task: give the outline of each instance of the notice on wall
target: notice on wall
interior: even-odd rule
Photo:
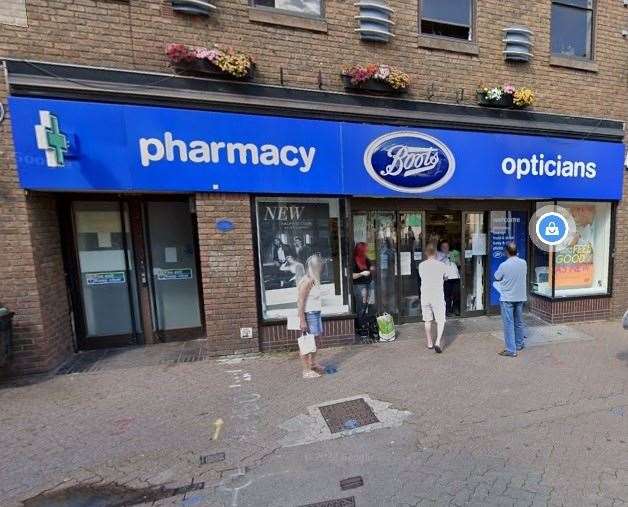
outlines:
[[[174,263],[178,262],[177,249],[176,247],[165,247],[165,262],[168,263]]]
[[[527,213],[522,211],[491,211],[490,216],[490,281],[494,282],[494,275],[501,263],[506,260],[506,255],[505,248],[508,243],[513,242],[517,245],[517,248],[519,257],[525,260],[527,252],[527,230],[528,224]],[[500,295],[494,284],[491,284],[490,299],[490,305],[498,305],[500,300]]]
[[[400,272],[402,276],[407,276],[412,274],[411,268],[412,258],[412,252],[402,251],[400,254]]]
[[[183,280],[192,279],[192,269],[167,269],[155,268],[154,273],[156,278],[161,281],[170,280]]]
[[[367,242],[367,215],[353,215],[353,221],[354,241],[356,244],[360,242]]]
[[[85,273],[86,284],[89,286],[105,285],[114,284],[121,284],[126,283],[126,279],[125,272],[121,271],[116,271],[112,272],[103,272]]]
[[[472,249],[472,255],[486,255],[486,234],[482,233],[473,233],[471,239],[472,246],[471,251]]]
[[[97,232],[97,240],[98,248],[111,248],[112,246],[112,237],[111,232]]]

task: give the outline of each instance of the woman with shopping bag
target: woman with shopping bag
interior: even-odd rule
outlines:
[[[297,307],[302,335],[298,341],[300,354],[304,365],[303,378],[315,378],[320,377],[323,370],[316,362],[316,346],[315,337],[323,334],[323,327],[321,313],[321,288],[320,279],[323,263],[320,255],[314,254],[307,259],[306,275],[299,281]]]

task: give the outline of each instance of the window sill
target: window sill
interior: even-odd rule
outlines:
[[[327,23],[324,19],[307,17],[283,12],[276,12],[275,9],[266,9],[258,7],[249,7],[249,21],[253,22],[269,24],[301,29],[317,32],[327,33]]]
[[[549,64],[552,66],[575,69],[590,72],[598,72],[598,67],[597,63],[591,60],[586,60],[568,57],[558,56],[552,55],[554,56],[550,56],[550,60]]]
[[[420,34],[417,37],[419,47],[446,51],[472,55],[479,55],[479,48],[477,43],[462,40],[458,40],[442,37]]]

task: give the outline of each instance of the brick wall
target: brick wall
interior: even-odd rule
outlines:
[[[52,369],[70,354],[72,346],[72,336],[60,249],[60,242],[54,200],[42,194],[26,194],[18,188],[10,130],[10,118],[7,117],[0,125],[0,256],[2,260],[0,264],[0,301],[16,313],[14,320],[14,339],[13,356],[7,369],[0,371],[0,375],[19,373],[36,373]],[[6,104],[6,88],[3,81],[0,85],[0,101]]]
[[[580,321],[606,319],[610,317],[611,313],[611,299],[607,297],[588,298],[584,298],[561,300],[560,299],[552,300],[535,296],[531,296],[527,307],[535,314],[547,321],[551,323],[574,322]]]
[[[253,237],[251,222],[250,196],[242,194],[196,194],[196,201],[200,258],[205,316],[210,351],[223,354],[253,352],[258,351],[257,302],[255,277]],[[216,220],[227,219],[233,222],[233,230],[223,233],[216,230]],[[240,339],[240,327],[253,327],[253,339]]]
[[[285,321],[284,323],[262,324],[260,331],[260,349],[265,352],[268,351],[275,351],[298,350],[298,345],[297,340],[300,335],[300,331],[291,331],[287,329]],[[355,336],[354,323],[354,318],[324,319],[324,334],[317,338],[317,347],[322,348],[335,346],[348,345],[354,343]]]
[[[611,303],[611,314],[615,317],[620,317],[628,308],[628,205],[628,179],[625,175],[624,180],[624,200],[620,202],[617,208],[615,230],[615,245],[613,263],[613,297]]]
[[[173,13],[168,0],[27,0],[28,28],[3,25],[0,34],[0,56],[161,71],[170,71],[163,51],[166,44],[173,41],[197,45],[214,43],[243,49],[256,59],[259,83],[280,84],[280,67],[287,86],[318,87],[318,72],[322,74],[324,89],[341,90],[340,71],[342,67],[356,63],[381,62],[397,65],[410,75],[412,83],[409,97],[424,100],[433,93],[432,101],[455,102],[456,90],[465,89],[464,102],[473,103],[475,90],[479,83],[512,83],[534,87],[538,96],[537,109],[580,115],[626,118],[627,108],[624,99],[628,69],[626,65],[626,43],[620,32],[628,22],[628,14],[620,0],[598,1],[596,13],[596,60],[599,72],[586,72],[549,65],[550,1],[546,0],[523,2],[504,2],[500,0],[477,0],[477,30],[478,56],[421,47],[417,34],[417,0],[389,0],[393,13],[395,39],[386,44],[362,42],[355,31],[357,8],[350,1],[326,0],[327,31],[322,33],[249,21],[249,0],[214,0],[217,9],[209,18]],[[514,64],[503,61],[502,29],[511,24],[523,24],[534,32],[534,60],[529,64]]]

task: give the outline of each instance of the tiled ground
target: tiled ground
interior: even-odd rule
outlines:
[[[530,329],[549,343],[527,348],[516,360],[498,357],[500,320],[490,317],[448,323],[446,352],[438,356],[424,347],[421,325],[400,326],[400,339],[391,343],[323,350],[320,361],[337,368],[337,373],[313,380],[302,380],[297,356],[290,353],[217,360],[204,358],[202,341],[82,356],[89,373],[68,373],[6,384],[0,388],[0,506],[26,505],[31,507],[136,505],[227,506],[294,506],[353,496],[357,506],[408,505],[624,505],[628,500],[628,336],[615,321]],[[301,440],[291,437],[312,418],[308,410],[323,403],[360,396],[393,412],[405,415],[397,423],[332,439],[313,436]],[[341,491],[340,480],[361,475],[365,485],[349,491]],[[191,362],[180,360],[191,357],[204,359]]]

